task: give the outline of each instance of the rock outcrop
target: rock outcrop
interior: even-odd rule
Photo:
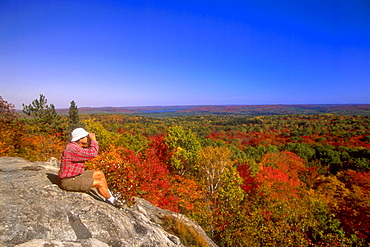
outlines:
[[[4,157],[0,159],[0,216],[1,220],[0,229],[0,246],[17,246],[21,247],[44,246],[96,246],[131,247],[136,246],[140,247],[169,246],[216,246],[207,236],[201,227],[183,215],[159,208],[140,198],[136,198],[134,205],[118,209],[106,203],[95,193],[68,192],[60,189],[57,184],[58,161],[54,160],[46,162],[30,162],[21,158]]]

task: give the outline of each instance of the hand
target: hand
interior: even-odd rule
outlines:
[[[96,134],[94,133],[89,133],[89,137],[91,141],[96,141]]]

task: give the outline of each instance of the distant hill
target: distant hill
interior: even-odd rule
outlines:
[[[192,116],[197,115],[247,115],[252,116],[275,115],[300,114],[327,114],[350,115],[370,115],[370,104],[312,104],[308,105],[221,105],[181,106],[148,106],[126,107],[83,107],[79,108],[79,114],[122,114],[143,116],[164,117]],[[64,115],[68,114],[68,109],[57,109],[57,113]]]

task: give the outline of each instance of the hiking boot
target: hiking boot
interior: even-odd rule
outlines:
[[[122,193],[117,192],[113,192],[112,195],[112,196],[118,200],[126,201],[122,198],[124,197],[120,194]]]
[[[114,207],[119,208],[119,209],[124,207],[125,205],[125,201],[119,200],[116,199],[112,204],[110,201],[106,200],[107,203],[114,206]]]

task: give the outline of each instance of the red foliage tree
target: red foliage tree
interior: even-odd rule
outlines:
[[[165,134],[158,134],[160,135],[156,135],[150,136],[148,137],[149,141],[149,147],[155,150],[155,154],[162,163],[165,164],[167,163],[171,156],[171,152],[169,151],[168,147],[165,142]]]
[[[349,170],[345,172],[341,175],[341,179],[345,182],[346,186],[350,189],[350,193],[348,197],[343,199],[341,202],[338,214],[338,216],[347,232],[354,233],[359,237],[365,239],[368,243],[370,240],[370,172],[361,173]]]
[[[238,171],[240,176],[243,180],[243,184],[241,186],[242,189],[247,193],[252,191],[257,186],[255,178],[252,175],[252,173],[249,165],[243,164],[242,164],[237,167],[237,171]]]
[[[301,183],[300,176],[302,176],[306,170],[306,168],[303,159],[299,157],[295,154],[287,151],[283,151],[279,153],[269,153],[264,156],[261,162],[261,170],[259,174],[258,180],[261,182],[266,182],[271,185],[275,182],[285,182],[289,184],[293,188],[299,187]]]
[[[129,200],[135,196],[141,197],[149,201],[159,207],[177,212],[179,211],[178,206],[178,199],[170,191],[171,185],[168,170],[166,164],[161,163],[156,154],[154,149],[147,149],[144,154],[136,154],[132,151],[118,147],[112,147],[110,151],[104,152],[90,162],[90,167],[103,170],[106,174],[109,185],[116,191],[120,192],[123,196]]]

